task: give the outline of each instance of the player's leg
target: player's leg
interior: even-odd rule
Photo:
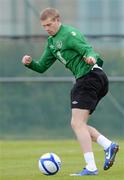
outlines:
[[[104,148],[105,154],[105,160],[103,168],[105,170],[109,169],[113,164],[115,159],[116,153],[118,152],[119,148],[118,144],[112,142],[107,138],[101,134],[95,129],[90,127],[89,130],[90,133],[93,140],[94,140],[100,145]],[[101,91],[100,88],[98,88],[96,89],[98,99],[97,98],[96,107],[97,105],[102,98],[107,94],[108,90],[108,79],[106,75],[103,71],[98,69],[94,69],[92,72],[95,76],[96,74],[97,80],[98,78],[101,82]],[[97,91],[98,89],[100,90],[98,91]]]
[[[89,111],[87,110],[78,109],[74,108],[73,110],[72,108],[72,117],[71,124],[72,128],[74,131],[76,135],[78,141],[81,147],[84,154],[84,158],[86,163],[86,167],[85,168],[81,173],[73,174],[74,175],[80,176],[85,175],[94,175],[98,174],[98,171],[95,163],[94,156],[92,149],[92,142],[90,134],[88,128],[87,123],[89,116]]]
[[[92,151],[91,138],[87,125],[87,121],[89,117],[89,111],[87,110],[76,109],[72,109],[72,117],[71,124],[72,128],[76,134],[77,138],[81,145],[81,147],[84,153],[88,151]]]
[[[101,145],[104,149],[105,150],[106,149],[111,145],[112,141],[111,141],[100,133],[100,132],[93,127],[88,125],[88,129],[91,137],[92,139],[92,141],[96,142]]]
[[[96,142],[104,148],[105,154],[105,158],[104,167],[103,165],[104,170],[108,170],[113,164],[115,160],[116,153],[117,153],[119,149],[119,145],[113,142],[101,134],[94,128],[90,126],[88,126],[88,128],[90,135],[92,139],[92,140]]]
[[[93,164],[91,168],[95,167],[95,161],[93,160],[94,158],[92,150],[91,141],[91,137],[95,140],[100,144],[102,145],[105,141],[105,137],[100,134],[96,131],[91,128],[90,131],[87,125],[87,121],[89,117],[89,114],[93,114],[92,113],[95,109],[100,99],[105,96],[108,91],[108,80],[105,74],[102,70],[96,69],[94,69],[94,70],[85,76],[77,80],[71,92],[71,100],[72,116],[72,120],[71,124],[74,131],[81,146],[84,153],[84,157],[88,168],[90,169],[91,164]],[[105,156],[104,170],[106,167],[109,168],[111,164],[112,166],[117,151],[116,144],[115,144],[111,146],[105,151],[108,152],[108,149],[111,154],[109,160],[107,161],[108,156]],[[79,175],[83,175],[87,173],[87,171],[81,171],[83,172]],[[88,163],[87,162],[91,161],[91,157],[93,163]]]

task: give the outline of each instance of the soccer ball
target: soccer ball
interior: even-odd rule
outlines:
[[[60,170],[61,166],[61,160],[58,155],[57,155],[54,153],[48,153],[44,154],[40,157],[39,162],[39,170],[45,175],[53,175],[55,174]]]

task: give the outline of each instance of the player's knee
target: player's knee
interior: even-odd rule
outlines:
[[[72,109],[72,114],[71,125],[72,129],[79,129],[81,127],[86,126],[89,115],[89,111],[80,110],[74,109],[73,111]]]
[[[72,117],[71,122],[71,126],[73,130],[75,126],[75,121],[73,117]]]
[[[71,125],[72,129],[77,129],[81,127],[82,125],[83,127],[83,123],[82,119],[79,119],[72,117],[71,121]]]

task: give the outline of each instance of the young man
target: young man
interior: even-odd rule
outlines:
[[[101,98],[107,94],[108,90],[108,80],[105,74],[102,69],[103,61],[97,53],[93,49],[90,45],[85,39],[78,29],[65,25],[61,24],[60,15],[58,10],[51,8],[47,8],[42,11],[40,18],[42,26],[49,35],[45,49],[40,59],[34,61],[29,55],[25,55],[22,59],[22,63],[27,67],[42,74],[45,71],[57,60],[64,64],[65,67],[71,70],[76,79],[76,82],[71,92],[71,105],[72,113],[71,126],[74,131],[83,153],[86,164],[85,168],[80,172],[71,175],[75,176],[94,175],[98,174],[98,172],[94,158],[94,155],[92,149],[92,141],[96,142],[104,148],[105,154],[104,170],[108,169],[113,165],[117,151],[118,151],[119,147],[116,143],[111,142],[111,141],[101,134],[94,128],[87,125],[90,114],[92,114]]]

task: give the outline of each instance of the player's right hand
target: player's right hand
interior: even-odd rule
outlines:
[[[91,56],[87,57],[83,56],[83,60],[88,64],[96,64],[96,59],[95,58]]]
[[[32,57],[28,55],[24,55],[26,56],[23,56],[22,61],[23,64],[25,65],[29,65],[32,61]]]

